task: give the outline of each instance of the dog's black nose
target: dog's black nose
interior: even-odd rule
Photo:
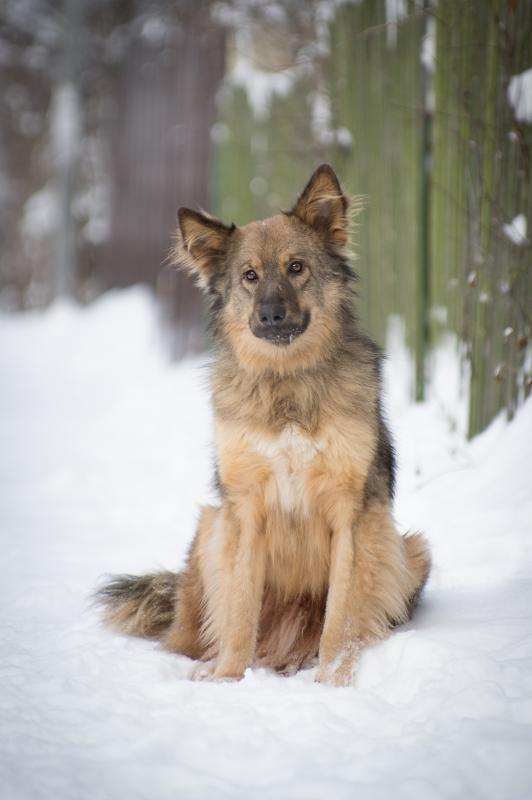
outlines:
[[[275,327],[280,325],[286,317],[286,311],[284,305],[278,301],[265,301],[260,304],[258,316],[261,324],[270,327]]]

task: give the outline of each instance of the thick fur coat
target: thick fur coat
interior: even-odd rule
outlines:
[[[353,274],[348,259],[349,202],[330,166],[319,166],[291,211],[238,228],[190,209],[181,208],[174,261],[194,276],[209,300],[214,346],[212,379],[219,506],[204,506],[183,572],[113,578],[100,591],[107,621],[125,633],[158,638],[165,648],[200,661],[192,677],[219,680],[239,680],[248,666],[258,663],[289,674],[318,659],[317,681],[341,685],[352,683],[360,649],[385,637],[392,627],[408,619],[430,570],[430,557],[422,534],[399,535],[392,519],[395,457],[381,409],[380,350],[357,329],[354,313]]]

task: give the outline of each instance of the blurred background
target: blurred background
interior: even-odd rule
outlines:
[[[85,0],[4,0],[0,12],[0,307],[9,315],[47,307],[60,297],[87,305],[107,290],[142,283],[149,285],[160,302],[160,319],[173,359],[200,352],[205,346],[201,299],[196,289],[166,261],[179,205],[201,207],[238,224],[288,208],[318,162],[330,161],[349,192],[365,198],[357,235],[357,270],[361,277],[358,305],[363,327],[384,346],[391,335],[401,336],[412,360],[410,395],[420,401],[430,389],[433,359],[441,342],[452,343],[468,401],[468,435],[479,433],[503,407],[510,417],[531,389],[530,319],[532,246],[532,0],[361,0],[197,1]]]

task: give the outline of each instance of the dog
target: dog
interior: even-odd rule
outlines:
[[[396,458],[381,407],[381,353],[376,344],[359,331],[354,310],[355,275],[349,259],[350,202],[330,165],[319,165],[291,210],[239,228],[189,208],[179,208],[174,262],[193,276],[208,298],[214,353],[211,376],[217,459],[215,472],[220,504],[203,508],[183,572],[112,577],[97,594],[107,623],[124,633],[158,639],[165,649],[199,661],[190,677],[220,681],[240,680],[249,666],[260,665],[288,675],[317,662],[316,681],[342,687],[353,683],[361,650],[387,636],[391,629],[410,618],[430,571],[429,549],[422,533],[399,535],[392,516]]]

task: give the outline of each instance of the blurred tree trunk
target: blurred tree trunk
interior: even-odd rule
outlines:
[[[78,175],[82,125],[82,110],[80,81],[84,45],[84,10],[85,0],[65,0],[63,11],[63,67],[61,81],[54,91],[52,110],[52,146],[55,160],[58,192],[59,217],[57,233],[56,274],[55,294],[71,296],[75,293],[77,270],[76,221],[73,214],[73,199]]]
[[[209,2],[183,2],[176,5],[176,11],[166,30],[149,36],[141,35],[128,50],[120,75],[111,134],[111,228],[104,275],[107,286],[125,286],[138,282],[156,284],[177,327],[175,335],[175,356],[200,350],[203,346],[202,306],[198,291],[190,281],[169,267],[164,266],[176,225],[178,207],[184,205],[209,209],[212,168],[210,129],[216,118],[215,95],[223,76],[225,32],[212,21]]]

